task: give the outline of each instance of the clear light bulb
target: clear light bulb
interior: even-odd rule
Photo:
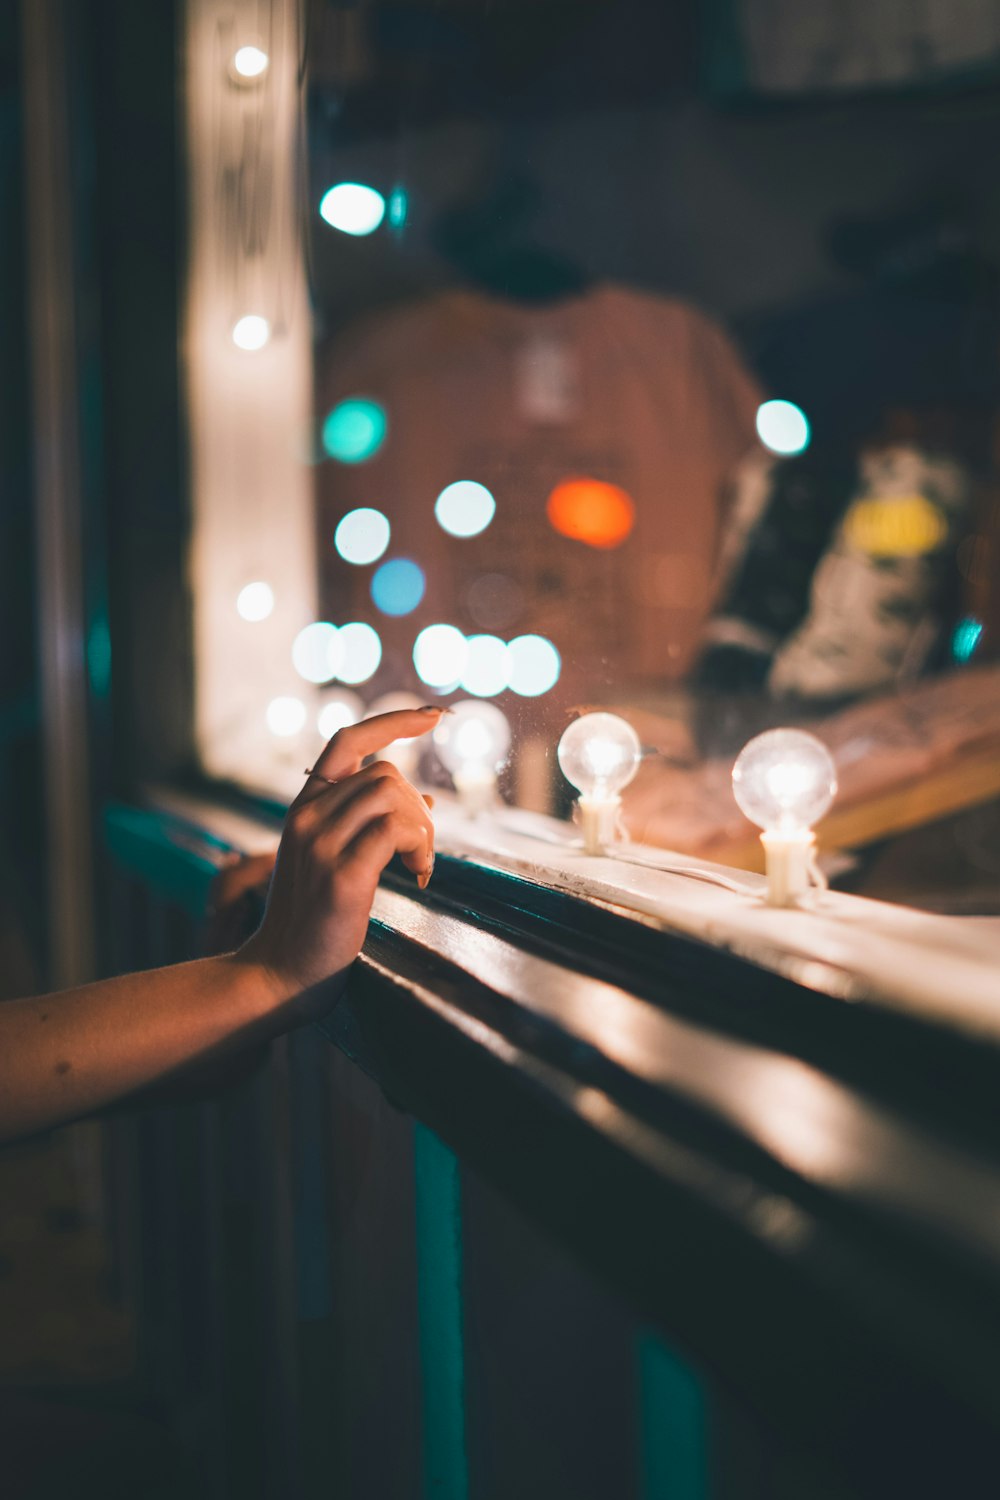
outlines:
[[[416,775],[423,745],[420,740],[400,739],[383,748],[376,757],[394,764],[410,780]],[[381,696],[368,706],[367,715],[372,717],[385,713],[422,708],[424,700],[412,693],[404,691],[396,691]]]
[[[495,799],[497,773],[505,763],[511,742],[510,726],[505,714],[495,705],[486,701],[465,700],[458,703],[444,716],[434,732],[433,740],[440,759],[451,774],[459,798],[468,812],[475,814],[488,808]]]
[[[606,845],[615,841],[620,792],[635,776],[642,757],[642,748],[636,732],[628,722],[618,716],[607,713],[590,713],[582,716],[569,725],[559,741],[557,756],[564,777],[581,793],[578,803],[585,850],[589,853],[600,853]]]
[[[745,816],[764,830],[762,836],[769,883],[769,903],[776,905],[792,905],[808,888],[815,869],[813,825],[829,810],[837,791],[836,767],[826,746],[814,736],[801,730],[775,729],[755,737],[742,749],[732,772],[734,797]]]

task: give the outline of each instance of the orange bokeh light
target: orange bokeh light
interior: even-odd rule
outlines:
[[[622,544],[632,532],[635,518],[635,506],[630,496],[621,488],[606,482],[584,477],[571,477],[560,482],[552,492],[547,503],[547,516],[554,529],[562,535],[599,549],[612,549]]]

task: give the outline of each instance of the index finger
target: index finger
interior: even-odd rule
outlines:
[[[313,767],[314,771],[331,780],[338,780],[353,774],[359,770],[364,759],[400,739],[414,738],[430,731],[437,723],[445,709],[429,706],[413,710],[400,710],[378,715],[341,729],[332,738]]]

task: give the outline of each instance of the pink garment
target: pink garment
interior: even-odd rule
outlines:
[[[324,606],[333,622],[367,618],[382,635],[387,661],[377,687],[416,685],[410,654],[418,630],[437,620],[509,638],[536,631],[554,642],[566,668],[558,697],[562,704],[627,681],[680,679],[692,662],[713,597],[726,476],[751,441],[760,393],[725,334],[704,315],[682,302],[614,286],[599,286],[584,296],[537,309],[465,292],[444,293],[366,321],[335,344],[318,366],[320,414],[352,395],[376,400],[386,410],[389,432],[378,454],[361,464],[324,461],[317,475]],[[384,558],[411,557],[427,574],[427,592],[418,610],[398,620],[379,614],[368,595],[373,569],[345,564],[332,547],[334,528],[346,511],[375,506],[390,519],[393,539]],[[628,491],[637,511],[633,533],[614,550],[600,550],[554,532],[545,509],[552,488],[569,476],[596,478]],[[434,502],[444,486],[461,479],[484,483],[496,497],[496,517],[482,534],[463,540],[446,534],[435,521]]]

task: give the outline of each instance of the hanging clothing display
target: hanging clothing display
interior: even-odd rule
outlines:
[[[348,401],[363,401],[380,414],[381,436],[360,458],[330,444],[317,481],[322,581],[329,619],[372,619],[383,637],[383,685],[410,685],[414,637],[427,624],[448,621],[466,633],[541,634],[555,645],[569,674],[579,669],[579,691],[598,692],[609,682],[680,679],[691,666],[709,610],[723,524],[724,479],[751,441],[760,392],[729,339],[713,321],[683,302],[604,284],[559,301],[532,306],[456,290],[369,319],[335,342],[319,362],[318,387],[327,429]],[[389,521],[392,538],[381,562],[404,559],[418,568],[426,587],[414,590],[412,607],[385,610],[373,566],[351,566],[332,545],[336,525],[348,512],[365,506],[380,510]],[[464,481],[486,487],[496,508],[484,529],[443,522],[435,503],[446,487]]]

